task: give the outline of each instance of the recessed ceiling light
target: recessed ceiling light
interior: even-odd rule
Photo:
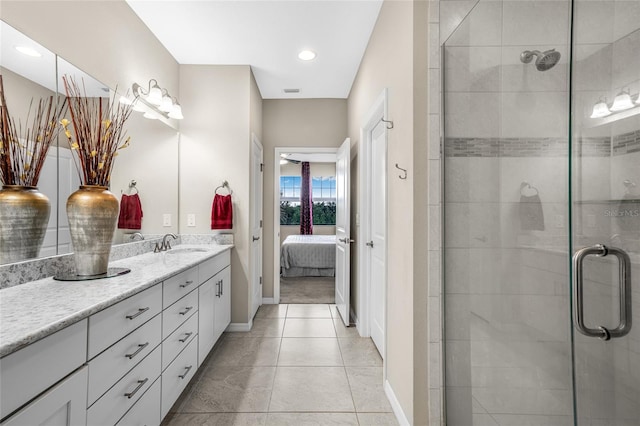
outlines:
[[[298,58],[301,60],[306,61],[310,61],[316,58],[316,53],[310,50],[303,50],[298,54]]]
[[[24,54],[29,56],[36,57],[42,57],[41,53],[30,47],[24,46],[15,46],[15,49]]]

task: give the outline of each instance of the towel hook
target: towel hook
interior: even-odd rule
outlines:
[[[386,123],[390,124],[390,126],[388,125],[385,127],[388,129],[392,129],[394,128],[394,124],[392,120],[386,120],[383,118],[381,118],[380,121]]]
[[[230,188],[228,181],[224,180],[221,185],[216,188],[214,192],[217,194],[219,189],[223,189],[225,188],[229,191],[229,195],[233,194],[233,192]]]
[[[399,178],[404,180],[407,179],[407,170],[400,167],[399,166],[397,162],[395,165],[395,167],[399,170],[401,170],[404,174],[404,176],[402,175],[397,176],[399,177]]]
[[[128,193],[131,194],[131,191],[134,190],[136,191],[136,194],[139,193],[139,192],[136,186],[137,185],[137,181],[135,180],[131,180],[128,186]],[[121,194],[125,192],[121,190]]]
[[[538,189],[534,186],[531,185],[527,182],[525,181],[521,183],[520,188],[520,194],[524,196],[523,189],[527,188],[535,191],[535,194],[533,195],[539,195],[539,193]]]

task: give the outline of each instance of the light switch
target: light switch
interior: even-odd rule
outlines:
[[[187,217],[187,226],[190,227],[195,227],[196,225],[196,215],[194,214],[188,214]]]
[[[171,227],[171,214],[163,214],[163,227]]]

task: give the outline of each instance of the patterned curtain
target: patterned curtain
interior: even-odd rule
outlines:
[[[310,166],[309,162],[302,162],[300,201],[301,201],[300,208],[300,235],[313,235],[312,203],[312,192],[310,172]]]

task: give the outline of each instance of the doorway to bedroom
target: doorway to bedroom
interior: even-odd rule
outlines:
[[[274,294],[281,304],[335,303],[336,206],[336,148],[276,148],[275,187],[274,230],[275,228],[274,249]]]

